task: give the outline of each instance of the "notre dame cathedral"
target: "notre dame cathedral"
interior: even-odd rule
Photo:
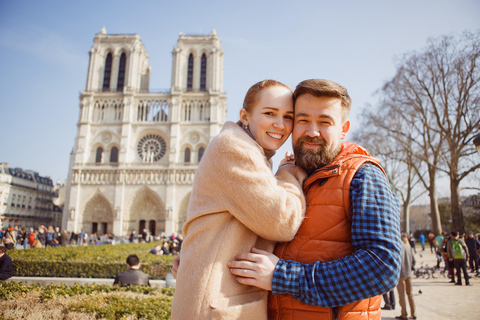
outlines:
[[[220,130],[226,119],[226,96],[223,90],[223,49],[215,30],[206,35],[192,35],[180,34],[177,44],[172,53],[172,65],[171,88],[165,92],[153,92],[149,90],[150,65],[147,52],[138,34],[107,34],[104,27],[94,38],[94,43],[91,49],[86,87],[80,96],[80,108],[76,137],[70,159],[69,172],[66,187],[66,198],[63,216],[63,228],[75,232],[82,230],[89,233],[125,235],[134,230],[138,232],[146,228],[153,234],[181,232],[185,219],[194,177],[199,162],[209,142]]]

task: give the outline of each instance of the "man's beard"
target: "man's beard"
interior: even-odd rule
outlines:
[[[305,170],[310,176],[314,171],[327,165],[340,153],[342,147],[340,146],[332,151],[328,150],[324,139],[318,137],[314,138],[308,136],[304,136],[299,138],[294,146],[295,164]],[[313,149],[304,147],[302,142],[312,143],[316,143],[320,147]]]

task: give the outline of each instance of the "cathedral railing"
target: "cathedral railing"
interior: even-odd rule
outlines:
[[[165,184],[169,183],[184,184],[193,184],[193,180],[195,175],[196,169],[122,169],[108,170],[84,169],[80,170],[78,169],[73,171],[72,180],[72,184],[102,185],[109,184]]]
[[[97,99],[94,104],[93,117],[93,123],[121,123],[124,113],[124,104],[123,99]]]
[[[135,118],[136,122],[162,122],[164,123],[169,121],[170,107],[166,99],[150,99],[139,99],[137,105]]]
[[[190,99],[183,99],[182,102],[181,107],[180,120],[184,122],[209,122],[211,117],[211,109],[210,102],[208,98],[204,99],[200,98],[192,98]]]

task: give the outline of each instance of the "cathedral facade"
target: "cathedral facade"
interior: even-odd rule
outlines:
[[[217,135],[226,119],[226,96],[223,91],[223,51],[219,37],[214,30],[208,35],[180,35],[172,54],[171,88],[164,92],[150,92],[149,81],[151,69],[147,52],[138,34],[107,34],[104,27],[94,38],[94,43],[91,49],[86,87],[80,96],[80,109],[77,133],[70,159],[69,172],[66,185],[66,197],[63,215],[63,228],[75,232],[82,230],[89,233],[125,235],[134,230],[138,233],[147,228],[153,234],[181,232],[185,219],[195,172],[206,148],[213,137]]]

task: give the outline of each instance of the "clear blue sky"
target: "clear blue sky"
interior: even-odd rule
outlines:
[[[169,88],[171,79],[171,53],[181,32],[189,34],[209,34],[214,27],[221,39],[224,50],[224,88],[227,94],[228,120],[237,120],[244,95],[250,85],[262,79],[271,78],[281,81],[293,88],[302,80],[310,78],[324,78],[333,80],[347,87],[353,100],[351,119],[355,131],[358,111],[368,103],[375,103],[375,91],[394,75],[396,58],[407,52],[422,49],[429,37],[480,29],[480,1],[470,0],[386,1],[382,0],[368,1],[282,1],[225,1],[96,1],[0,0],[0,162],[8,162],[10,166],[34,170],[45,176],[63,180],[67,177],[69,155],[73,147],[79,111],[79,93],[85,89],[89,52],[95,35],[104,25],[108,33],[139,33],[148,52],[152,69],[150,84],[152,89]],[[289,141],[278,154],[291,148]]]

